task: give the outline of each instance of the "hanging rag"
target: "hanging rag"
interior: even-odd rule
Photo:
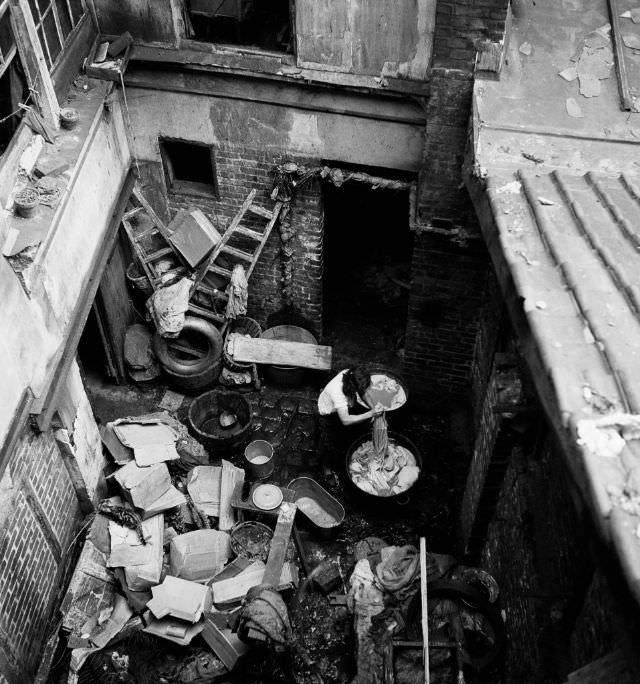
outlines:
[[[159,334],[166,338],[174,338],[178,337],[184,325],[186,311],[188,310],[190,293],[193,282],[187,278],[182,278],[174,284],[158,288],[146,302],[146,306]]]
[[[389,444],[388,435],[388,428],[385,414],[384,412],[379,416],[375,416],[373,423],[373,447],[375,455],[378,460],[383,461],[387,453]]]
[[[227,288],[228,301],[225,316],[228,319],[234,319],[247,313],[248,287],[248,282],[245,273],[244,267],[240,264],[236,264],[233,269],[229,285]]]

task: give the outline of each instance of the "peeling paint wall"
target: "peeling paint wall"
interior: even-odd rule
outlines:
[[[0,384],[4,390],[0,405],[0,440],[5,438],[24,388],[29,386],[36,397],[43,394],[59,359],[59,353],[70,333],[70,325],[88,275],[88,269],[111,218],[111,211],[130,163],[130,156],[122,114],[118,105],[114,101],[111,116],[105,119],[100,108],[92,142],[79,162],[76,174],[65,191],[68,195],[63,211],[56,217],[55,232],[45,251],[24,275],[28,294],[5,258],[0,258],[0,295],[3,305],[0,321],[3,333],[0,339],[0,350],[4,362],[0,371]],[[79,403],[86,399],[83,392],[76,392]]]
[[[433,41],[436,0],[378,0],[374,3],[363,0],[297,0],[296,5],[296,30],[298,65],[302,67],[333,70],[366,75],[379,75],[387,62],[392,72],[397,72],[403,77],[420,80],[425,78],[430,64]]]
[[[158,138],[163,136],[178,138],[215,145],[223,142],[234,143],[280,153],[408,171],[417,171],[421,165],[424,142],[424,126],[385,121],[325,112],[316,112],[262,103],[185,93],[159,92],[144,89],[128,88],[127,95],[134,134],[135,154],[144,161],[160,161]]]

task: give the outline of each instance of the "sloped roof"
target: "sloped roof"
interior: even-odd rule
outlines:
[[[538,395],[566,455],[568,464],[603,537],[613,546],[634,597],[640,602],[640,114],[620,111],[615,72],[599,66],[599,95],[586,97],[579,79],[568,82],[558,74],[575,62],[574,55],[595,55],[608,64],[606,2],[586,12],[558,3],[527,7],[516,18],[505,71],[499,82],[475,82],[469,173],[466,179],[523,354],[532,372]],[[581,116],[571,116],[568,99],[576,101]],[[626,32],[640,31],[629,22]]]

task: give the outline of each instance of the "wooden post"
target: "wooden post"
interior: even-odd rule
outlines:
[[[36,30],[33,18],[27,0],[11,0],[11,23],[19,53],[21,62],[26,74],[29,87],[38,110],[47,123],[57,130],[59,126],[60,109],[48,68]]]
[[[429,657],[428,615],[427,588],[427,575],[426,552],[426,541],[424,537],[420,538],[420,573],[422,624],[423,648],[424,674],[424,680],[425,684],[430,684]]]

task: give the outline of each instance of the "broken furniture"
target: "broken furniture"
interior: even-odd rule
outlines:
[[[171,235],[164,223],[157,215],[142,193],[141,189],[136,182],[130,201],[134,206],[125,213],[122,218],[122,224],[131,244],[138,262],[154,291],[164,278],[178,277],[188,273],[170,239]]]
[[[245,268],[245,279],[249,279],[276,222],[282,206],[282,202],[276,202],[272,212],[253,203],[258,192],[253,188],[227,228],[222,238],[198,270],[195,278],[190,307],[190,312],[222,324],[226,321],[224,314],[229,296],[225,292],[230,280],[234,266],[239,263]],[[247,212],[267,222],[263,227],[244,221]]]

